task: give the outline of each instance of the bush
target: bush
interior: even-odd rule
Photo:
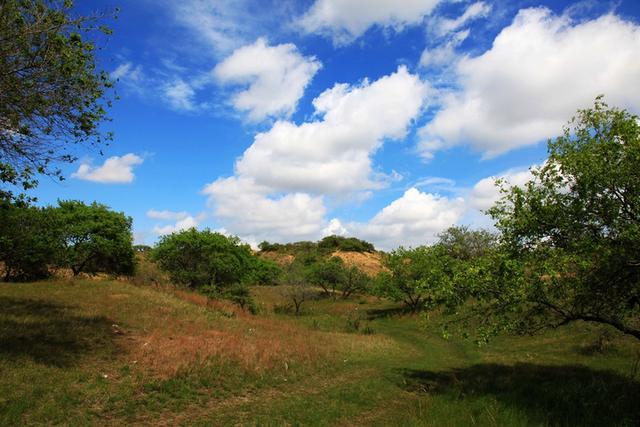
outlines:
[[[100,272],[119,275],[133,275],[135,262],[131,230],[132,224],[132,219],[123,213],[111,211],[108,207],[94,202],[90,206],[78,201],[59,201],[59,207],[53,211],[59,218],[60,230],[63,248],[61,262],[61,266],[71,268],[75,277],[82,272],[89,273],[96,273]]]
[[[10,205],[4,205],[0,210],[0,260],[4,265],[4,281],[31,281],[43,279],[50,276],[50,268],[58,263],[62,248],[58,220],[54,213],[52,208],[18,207]]]
[[[333,235],[323,238],[318,244],[318,248],[326,250],[336,250],[358,252],[374,252],[375,248],[373,244],[353,237],[346,237]]]
[[[162,270],[168,273],[174,283],[188,286],[195,289],[205,286],[210,286],[220,289],[238,283],[245,283],[252,273],[255,260],[248,245],[240,244],[239,238],[226,236],[207,230],[201,231],[190,229],[162,237],[152,253],[152,257],[158,264]]]
[[[254,258],[254,263],[249,281],[251,284],[262,285],[275,285],[282,271],[280,267],[275,262],[257,257]]]

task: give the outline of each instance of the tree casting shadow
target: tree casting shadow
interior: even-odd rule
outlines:
[[[113,355],[117,350],[114,331],[112,326],[113,322],[102,316],[79,316],[73,312],[72,307],[38,300],[6,297],[0,297],[0,358],[15,359],[30,358],[36,362],[49,366],[65,367],[75,365],[81,356],[92,354],[102,354]]]
[[[381,318],[385,318],[406,315],[415,314],[416,312],[404,306],[398,307],[390,307],[370,309],[366,311],[367,316],[367,320],[373,320]]]
[[[479,364],[469,367],[440,372],[433,372],[418,370],[402,370],[404,387],[415,392],[446,394],[458,400],[480,396],[492,396],[504,404],[515,407],[525,412],[531,423],[546,425],[565,425],[569,426],[582,425],[604,426],[611,425],[640,425],[640,383],[614,372],[595,370],[582,366],[558,366],[527,364],[517,364],[512,366],[497,364]]]

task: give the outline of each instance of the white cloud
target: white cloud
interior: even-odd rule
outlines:
[[[147,217],[154,219],[163,220],[172,220],[176,221],[184,219],[190,215],[184,211],[178,212],[170,211],[166,210],[160,211],[154,209],[150,209],[147,213]]]
[[[534,177],[529,169],[512,169],[495,176],[482,179],[476,183],[469,193],[467,201],[470,208],[481,210],[486,210],[493,206],[496,201],[501,197],[500,188],[496,184],[496,180],[500,179],[505,181],[505,185],[522,187]],[[536,165],[531,167],[537,167]]]
[[[154,226],[153,232],[158,235],[165,235],[184,230],[195,228],[199,225],[198,219],[191,216],[187,216],[183,218],[176,221],[175,224],[170,224],[162,226],[158,225]]]
[[[457,144],[469,144],[490,157],[560,134],[564,123],[580,108],[588,107],[598,94],[605,94],[607,102],[622,107],[637,110],[640,105],[640,62],[637,57],[640,50],[640,26],[613,15],[606,15],[590,21],[575,23],[565,16],[555,16],[548,9],[534,8],[520,11],[511,25],[505,28],[496,38],[491,49],[477,57],[466,57],[459,61],[455,69],[459,89],[443,97],[442,108],[421,131],[422,140],[419,149],[426,158],[432,156],[434,150]]]
[[[170,14],[181,24],[193,31],[202,41],[212,48],[219,54],[225,54],[239,46],[244,40],[250,30],[249,15],[245,12],[247,5],[245,0],[220,0],[213,2],[205,0],[186,0],[178,2],[171,1],[167,3],[168,8],[174,13]]]
[[[326,210],[321,196],[313,197],[304,193],[292,193],[276,196],[269,196],[269,189],[259,185],[250,179],[231,177],[221,178],[206,186],[203,193],[209,196],[216,217],[224,223],[226,229],[248,241],[260,241],[264,240],[279,241],[289,241],[307,239],[314,239],[320,234]]]
[[[163,86],[163,95],[166,101],[169,105],[172,108],[179,111],[193,111],[197,109],[197,105],[194,103],[195,91],[190,84],[179,78],[177,78]]]
[[[133,167],[143,163],[143,158],[132,153],[119,157],[115,156],[108,158],[102,166],[96,167],[92,166],[88,163],[82,163],[76,172],[70,176],[74,178],[101,183],[131,183],[134,179]]]
[[[478,1],[468,6],[462,15],[454,19],[441,18],[437,20],[436,31],[440,36],[457,30],[462,27],[470,21],[479,18],[486,17],[491,11],[492,7],[483,1]]]
[[[454,65],[459,56],[455,50],[470,34],[470,30],[467,29],[453,34],[447,41],[434,48],[426,48],[422,53],[419,62],[419,66],[423,68],[449,66]]]
[[[421,192],[415,188],[410,188],[400,197],[381,210],[368,223],[349,223],[347,228],[351,234],[372,242],[378,247],[387,250],[401,246],[416,246],[433,243],[437,240],[437,235],[456,223],[463,216],[465,209],[465,201],[461,198],[452,199],[434,194]]]
[[[239,176],[248,177],[276,192],[297,192],[342,194],[380,188],[386,184],[385,179],[372,177],[371,156],[381,145],[386,138],[400,139],[405,136],[409,125],[419,113],[428,91],[427,86],[416,76],[409,73],[405,67],[400,67],[397,72],[370,83],[366,81],[359,85],[353,86],[339,83],[312,101],[319,119],[299,125],[286,121],[277,121],[269,131],[256,135],[254,142],[236,163],[236,171]]]
[[[399,31],[407,26],[420,24],[425,16],[430,14],[441,0],[405,0],[401,1],[389,0],[316,0],[307,13],[300,18],[298,25],[305,31],[309,33],[319,33],[331,37],[335,44],[345,44],[351,42],[363,34],[371,27],[375,25],[390,28]]]
[[[344,227],[339,219],[333,217],[329,222],[322,230],[322,237],[334,235],[343,236],[348,234],[348,230]]]
[[[235,163],[235,176],[216,180],[204,189],[216,216],[226,229],[248,241],[272,240],[283,241],[318,238],[327,224],[325,216],[324,194],[342,198],[349,197],[361,199],[369,194],[368,190],[380,188],[399,178],[397,172],[387,176],[373,171],[371,157],[387,138],[398,139],[404,137],[411,122],[419,113],[428,90],[418,77],[410,74],[405,67],[400,67],[396,72],[372,82],[366,81],[354,86],[338,84],[324,92],[313,101],[316,112],[313,120],[299,125],[288,121],[277,121],[269,131],[257,134],[254,142]]]
[[[227,84],[249,85],[247,89],[234,94],[232,100],[233,107],[241,111],[248,112],[250,121],[259,121],[269,116],[288,116],[294,112],[298,101],[303,95],[305,89],[317,71],[321,68],[321,64],[313,57],[304,57],[292,43],[269,46],[264,39],[260,38],[254,43],[237,49],[227,58],[215,67],[214,74],[218,81]]]
[[[134,66],[131,62],[124,62],[117,67],[110,75],[111,78],[117,80],[125,81],[130,84],[139,83],[144,77],[141,65]]]

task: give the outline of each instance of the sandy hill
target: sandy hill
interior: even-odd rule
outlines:
[[[374,276],[378,273],[383,270],[381,253],[377,252],[361,252],[341,251],[337,250],[330,255],[341,258],[348,266],[355,266],[360,269],[369,276]],[[260,252],[258,256],[276,262],[279,266],[284,266],[290,263],[295,259],[295,255],[274,251],[272,252]]]

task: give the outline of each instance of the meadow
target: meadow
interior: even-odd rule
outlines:
[[[306,302],[301,316],[281,312],[282,287],[259,286],[251,289],[260,311],[254,316],[231,304],[169,287],[138,285],[124,281],[67,279],[20,284],[0,284],[0,425],[46,424],[81,425],[400,425],[404,426],[533,425],[639,425],[640,417],[639,343],[603,327],[580,322],[536,336],[501,337],[482,347],[458,337],[442,338],[436,316],[404,314],[399,305],[371,296],[356,296],[346,299],[319,298]]]

